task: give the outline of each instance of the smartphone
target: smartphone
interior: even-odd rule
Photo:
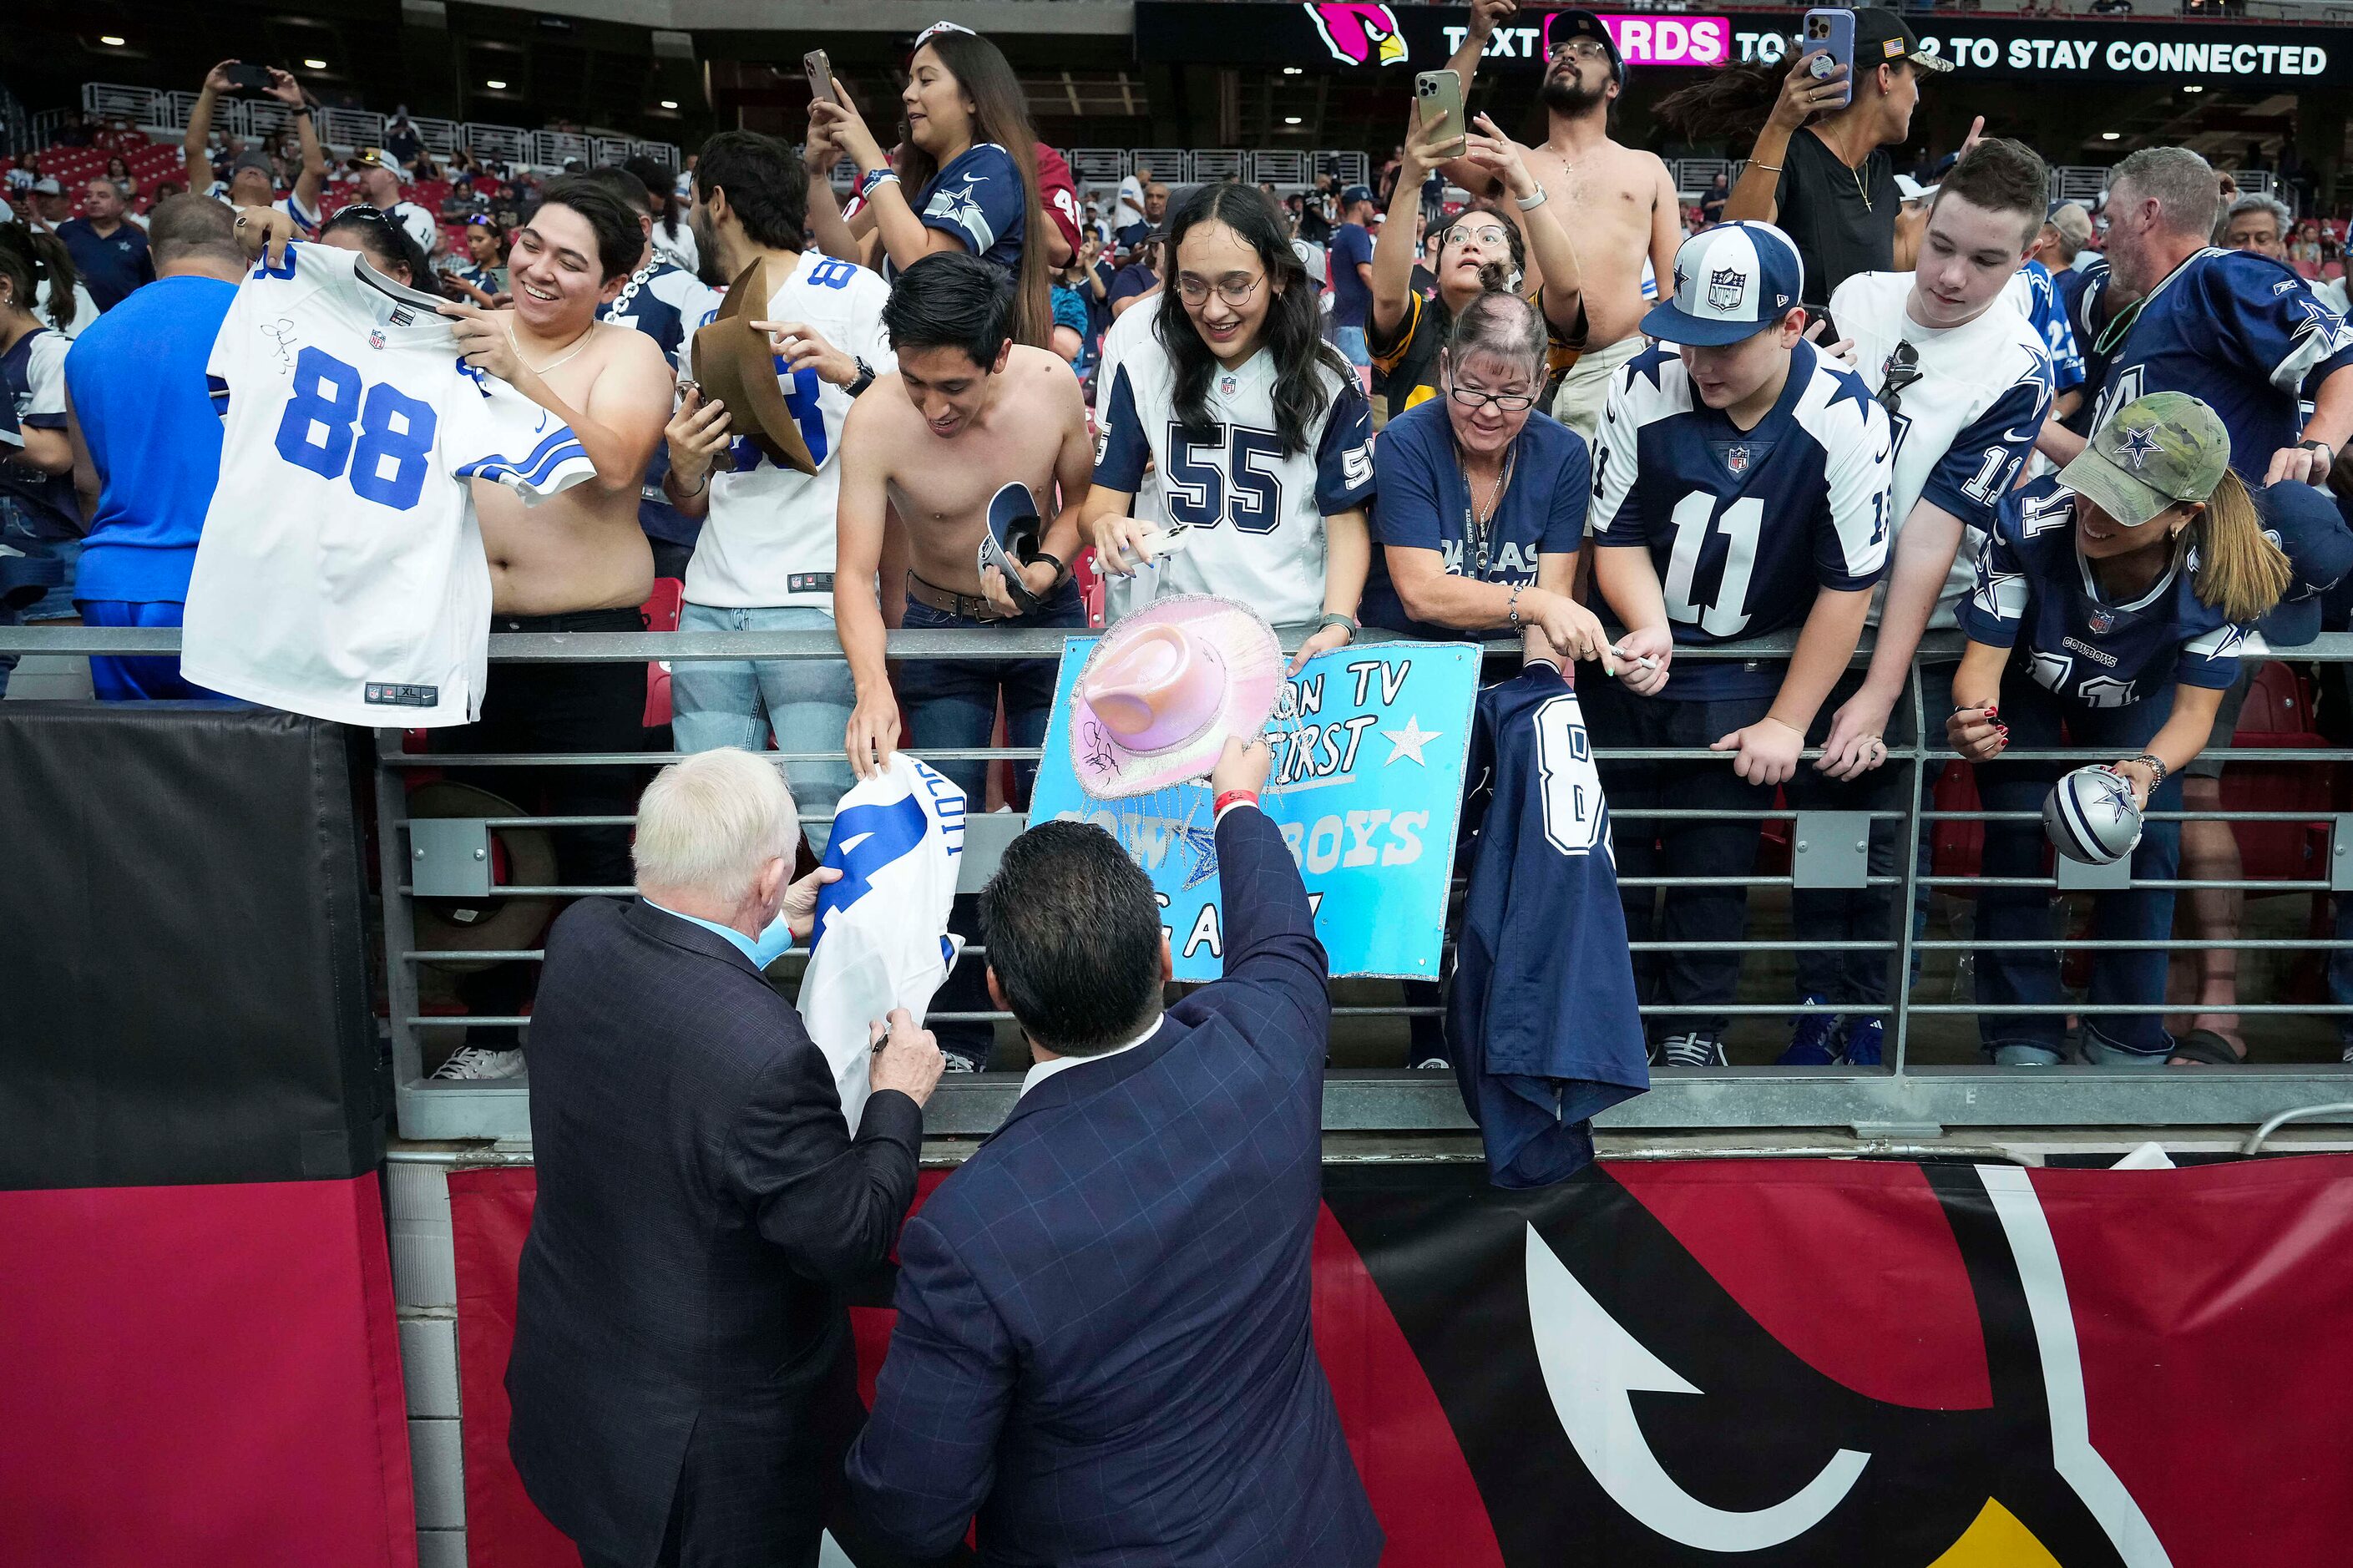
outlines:
[[[804,56],[804,68],[813,98],[839,104],[839,100],[834,86],[828,52],[821,48],[809,51]]]
[[[239,62],[227,68],[225,74],[232,87],[242,89],[268,89],[271,84],[270,75],[266,67]]]
[[[1436,148],[1439,157],[1451,159],[1461,156],[1465,151],[1466,142],[1461,76],[1450,69],[1419,72],[1416,79],[1416,91],[1423,125],[1429,124],[1440,110],[1448,116],[1443,124],[1454,134]]]
[[[1854,69],[1854,16],[1852,10],[1843,8],[1816,8],[1806,11],[1802,25],[1801,58],[1809,58],[1814,77],[1825,79],[1837,66],[1847,67],[1847,78],[1840,84],[1841,96],[1837,101],[1841,107],[1851,101]]]

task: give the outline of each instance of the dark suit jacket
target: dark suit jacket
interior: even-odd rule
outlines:
[[[1311,1244],[1320,1205],[1320,1116],[1329,1016],[1325,959],[1298,873],[1273,824],[1249,806],[1230,812],[1217,828],[1225,924],[1225,978],[1176,1004],[1149,1041],[1120,1056],[1070,1066],[1024,1095],[1001,1129],[936,1191],[902,1235],[897,1324],[869,1424],[849,1456],[851,1500],[869,1525],[911,1552],[939,1552],[957,1542],[976,1510],[981,1559],[992,1564],[1254,1564],[1347,1568],[1377,1561],[1383,1540],[1346,1447],[1310,1333]]]
[[[737,949],[715,933],[643,904],[588,898],[570,907],[551,930],[528,1053],[538,1201],[521,1259],[515,1335],[505,1383],[513,1406],[509,1448],[531,1498],[557,1527],[601,1557],[650,1564],[681,1488],[693,1563],[755,1564],[787,1559],[794,1542],[814,1542],[858,1414],[842,1286],[882,1261],[914,1194],[922,1111],[901,1092],[874,1094],[854,1140],[847,1131],[830,1068],[793,1011]]]

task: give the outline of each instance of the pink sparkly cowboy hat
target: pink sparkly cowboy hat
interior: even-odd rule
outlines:
[[[1117,622],[1097,643],[1082,669],[1072,694],[1071,726],[1073,766],[1082,789],[1100,799],[1133,796],[1205,776],[1222,751],[1226,737],[1258,735],[1273,711],[1284,664],[1275,634],[1262,616],[1243,604],[1209,595],[1178,595],[1159,600]]]

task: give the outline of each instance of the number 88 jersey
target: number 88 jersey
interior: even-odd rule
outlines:
[[[1783,393],[1761,420],[1746,432],[1700,401],[1680,357],[1669,348],[1651,348],[1628,361],[1611,389],[1597,447],[1593,542],[1599,546],[1649,549],[1678,646],[1757,638],[1802,626],[1820,589],[1855,591],[1873,585],[1888,555],[1891,441],[1885,414],[1856,374],[1796,343]],[[1678,663],[1664,696],[1695,700],[1770,694],[1778,689],[1782,665],[1695,659]]]
[[[289,247],[283,265],[259,267],[240,288],[215,342],[206,371],[225,427],[219,478],[205,521],[185,605],[182,670],[194,684],[295,712],[355,724],[406,728],[467,723],[479,715],[486,670],[491,584],[468,485],[476,477],[506,484],[532,501],[594,477],[593,464],[569,427],[503,383],[465,367],[433,298],[361,274],[357,253],[311,243]]]

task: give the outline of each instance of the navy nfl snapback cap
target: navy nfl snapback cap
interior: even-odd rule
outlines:
[[[1775,226],[1752,220],[1723,224],[1685,239],[1675,256],[1672,293],[1644,315],[1641,329],[1650,336],[1678,344],[1714,346],[1740,342],[1776,323],[1801,300],[1803,265],[1792,240]]]

